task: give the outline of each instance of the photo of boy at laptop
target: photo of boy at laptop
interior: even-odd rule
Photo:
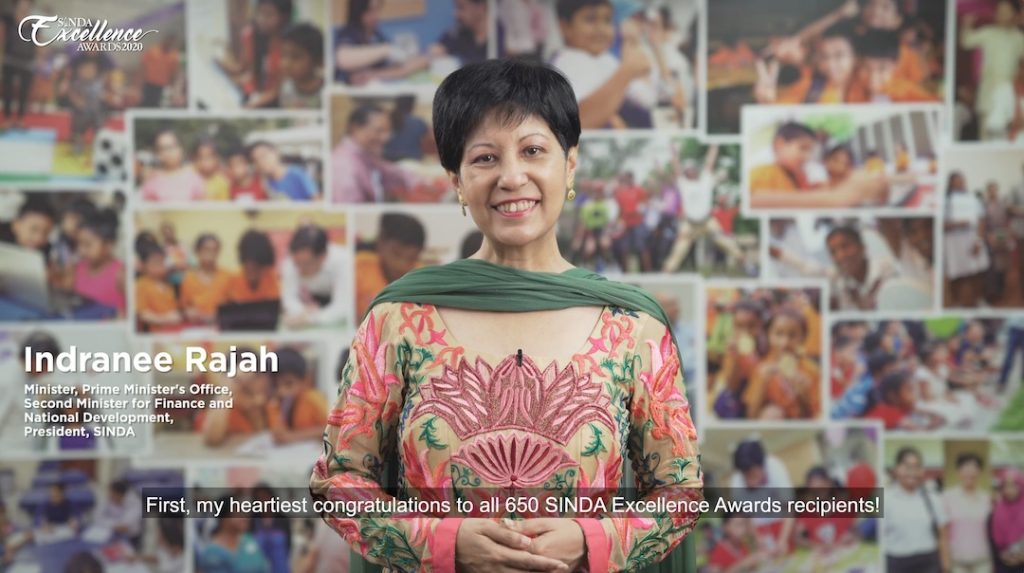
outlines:
[[[124,267],[120,232],[120,217],[114,194],[95,192],[14,192],[0,189],[0,204],[11,207],[9,214],[0,214],[0,256],[5,263],[0,269],[0,321],[64,319],[69,320],[101,320],[123,317],[126,307]]]
[[[344,214],[301,214],[294,212],[231,213],[219,212],[167,211],[139,213],[136,240],[135,319],[138,331],[149,333],[192,331],[269,331],[343,325],[350,318],[353,284],[350,271],[353,260],[342,244],[345,236]],[[178,228],[190,239],[178,242]],[[234,244],[234,250],[222,249],[222,244]],[[250,215],[259,228],[250,227]],[[184,245],[192,244],[190,254]]]

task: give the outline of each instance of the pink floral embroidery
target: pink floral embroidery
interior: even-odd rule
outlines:
[[[444,490],[450,486],[453,478],[446,472],[446,462],[439,463],[436,468],[431,468],[428,459],[429,449],[424,449],[417,453],[414,439],[409,439],[403,442],[403,459],[405,464],[407,481],[410,486],[418,491],[420,499],[425,499],[431,501],[441,501],[445,499]]]
[[[691,440],[697,439],[696,430],[690,418],[688,401],[675,384],[680,368],[678,355],[672,343],[671,333],[667,328],[658,345],[652,340],[646,341],[651,350],[651,366],[649,371],[642,372],[639,377],[646,389],[649,400],[638,399],[634,404],[633,415],[639,418],[650,418],[654,424],[650,434],[656,439],[669,438],[672,442],[673,454],[679,456],[692,456],[694,452]]]
[[[588,375],[578,376],[571,365],[560,371],[554,361],[542,371],[530,357],[523,357],[522,366],[518,365],[516,357],[510,355],[493,368],[480,356],[473,367],[463,359],[456,370],[446,366],[441,376],[432,378],[422,389],[423,399],[411,412],[413,418],[430,413],[439,415],[451,426],[461,440],[486,432],[502,429],[518,429],[538,434],[565,445],[581,425],[595,420],[614,429],[610,402],[601,385],[592,383]]]
[[[348,400],[342,409],[333,409],[328,416],[328,424],[340,427],[336,449],[345,449],[357,435],[374,436],[373,425],[377,419],[387,423],[398,414],[398,403],[389,399],[390,387],[402,385],[396,374],[390,371],[387,366],[389,342],[381,342],[379,328],[387,318],[386,314],[377,321],[372,311],[357,335],[352,347],[358,369],[349,391],[350,396],[361,400]]]
[[[460,448],[452,460],[471,468],[479,475],[491,483],[505,488],[516,489],[540,485],[550,476],[560,470],[578,465],[563,449],[529,434],[508,436],[493,434],[486,437],[476,439]]]
[[[402,303],[400,309],[402,320],[399,326],[399,334],[411,329],[416,337],[416,343],[421,346],[426,345],[439,344],[443,346],[447,346],[445,339],[446,330],[435,330],[432,315],[433,307],[429,305],[420,305],[413,303]]]

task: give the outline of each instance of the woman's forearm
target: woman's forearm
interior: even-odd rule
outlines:
[[[336,51],[336,64],[339,69],[347,72],[356,71],[371,66],[388,59],[391,52],[391,46],[388,44],[373,44],[364,46],[350,45],[339,46]]]

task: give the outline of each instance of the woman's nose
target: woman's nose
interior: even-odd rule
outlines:
[[[498,184],[501,189],[514,190],[519,188],[526,184],[528,179],[523,164],[519,159],[514,157],[502,160],[499,180]]]

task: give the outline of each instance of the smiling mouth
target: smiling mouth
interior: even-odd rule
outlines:
[[[534,208],[539,202],[538,200],[524,199],[523,200],[513,201],[502,203],[493,207],[491,207],[500,213],[507,215],[511,215],[524,214]]]

